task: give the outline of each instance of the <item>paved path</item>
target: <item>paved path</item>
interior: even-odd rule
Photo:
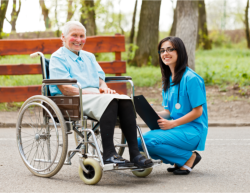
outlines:
[[[250,127],[227,128],[219,127],[211,127],[209,130],[206,151],[201,152],[203,159],[195,168],[191,174],[187,176],[176,176],[165,171],[169,165],[164,165],[154,168],[153,172],[146,178],[137,178],[129,171],[113,171],[105,172],[100,182],[94,186],[85,185],[78,176],[78,161],[76,156],[71,166],[64,166],[60,172],[55,176],[49,179],[36,177],[30,173],[21,160],[17,149],[15,137],[15,129],[5,128],[0,129],[0,192],[83,192],[87,193],[92,192],[250,192],[250,169],[249,165],[250,149]],[[72,134],[69,138],[70,147],[73,147],[73,137]],[[144,127],[143,132],[148,131]]]

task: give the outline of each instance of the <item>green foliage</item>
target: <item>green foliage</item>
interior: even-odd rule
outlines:
[[[10,33],[0,32],[1,33],[0,36],[3,40],[4,39],[8,37],[9,37]]]
[[[40,61],[39,57],[35,58],[30,58],[30,56],[28,55],[17,55],[13,56],[12,55],[8,56],[0,56],[0,65],[3,64],[31,64],[40,63]],[[45,54],[45,58],[48,58],[49,59],[51,55],[49,54]]]
[[[5,75],[7,76],[0,76],[0,86],[18,86],[35,85],[41,85],[42,81],[42,75],[19,75],[9,76]]]
[[[126,46],[126,50],[129,50],[127,52],[128,54],[123,56],[126,61],[128,61],[128,65],[133,58],[134,58],[136,50],[139,48],[136,44],[129,44],[127,45]]]
[[[169,31],[160,31],[159,34],[159,41],[169,36],[170,34],[170,30],[172,29],[169,29]]]
[[[221,32],[216,30],[217,31],[212,31],[209,35],[209,37],[212,41],[213,46],[215,47],[219,47],[232,48],[232,44],[230,40],[230,37],[226,36],[225,34]]]
[[[127,66],[127,73],[123,75],[127,76],[131,76],[134,83],[134,85],[141,87],[147,86],[145,87],[153,86],[157,83],[161,81],[161,74],[160,69],[159,67],[149,66],[143,67],[139,67]]]
[[[24,102],[13,102],[11,103],[0,103],[0,112],[3,111],[7,112],[16,111],[20,109],[23,103]]]

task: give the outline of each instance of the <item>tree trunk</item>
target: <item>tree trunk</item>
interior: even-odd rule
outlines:
[[[10,31],[16,31],[16,22],[20,11],[21,5],[21,0],[19,0],[19,6],[18,10],[16,10],[17,4],[16,5],[16,0],[13,0],[13,7],[11,15],[11,22],[12,30]]]
[[[81,3],[82,4],[81,13],[80,21],[85,27],[87,31],[87,36],[91,36],[96,35],[97,32],[95,18],[95,11],[94,0],[82,0]]]
[[[70,21],[73,16],[74,12],[73,7],[73,0],[68,0],[68,7],[67,18],[67,22]]]
[[[140,66],[144,66],[150,63],[155,66],[159,65],[158,62],[158,56],[157,49],[159,34],[159,20],[160,10],[161,0],[157,1],[152,1],[144,0],[142,1],[140,17],[139,28],[137,36],[137,44],[138,48],[136,51],[135,56],[131,62],[132,65]]]
[[[248,14],[249,10],[248,12],[249,8],[249,0],[247,2],[247,3],[245,11],[245,20],[246,32],[247,46],[250,50],[250,35],[249,32],[250,34],[249,29],[249,23]]]
[[[59,24],[57,16],[58,15],[57,11],[58,13],[58,0],[55,0],[55,23],[57,27],[57,30],[55,32],[57,37],[61,37],[60,36]]]
[[[177,8],[177,21],[176,36],[182,39],[185,45],[187,51],[188,57],[188,64],[194,71],[195,69],[195,51],[197,38],[198,28],[198,2],[196,1],[182,1],[178,0],[177,3],[176,10]]]
[[[42,13],[44,17],[44,20],[46,29],[52,28],[51,27],[51,22],[48,15],[49,15],[49,10],[46,6],[44,0],[39,0],[40,5],[42,10]]]
[[[172,26],[170,32],[170,36],[175,36],[176,35],[176,31],[177,17],[177,10],[175,7],[174,11],[173,20]]]
[[[0,11],[1,9],[0,14],[0,39],[2,39],[3,26],[6,13],[8,5],[8,1],[2,0],[0,0],[1,2]]]
[[[124,31],[121,25],[122,16],[121,11],[121,9],[120,9],[118,21],[120,22],[118,22],[120,30],[121,30],[121,34],[124,35],[125,32]],[[119,0],[119,7],[120,5],[121,0]]]
[[[129,43],[132,44],[134,43],[134,39],[135,27],[135,19],[136,15],[137,5],[138,0],[136,0],[135,3],[134,11],[133,14],[132,25],[130,34],[129,39]]]
[[[206,10],[205,4],[204,0],[200,0],[199,2],[198,0],[198,11],[199,15],[198,24],[198,35],[197,44],[198,46],[201,45],[203,49],[208,50],[212,49],[211,43],[209,39],[207,27]]]

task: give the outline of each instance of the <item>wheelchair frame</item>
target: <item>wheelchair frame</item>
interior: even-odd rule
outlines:
[[[90,173],[88,169],[84,164],[84,160],[91,158],[98,161],[101,167],[101,176],[103,171],[114,170],[120,170],[131,169],[134,175],[140,177],[144,177],[150,174],[152,170],[152,168],[141,169],[134,166],[132,167],[120,167],[115,164],[104,164],[99,146],[96,139],[95,132],[99,127],[99,121],[95,125],[92,120],[92,129],[87,128],[87,123],[88,117],[83,115],[82,95],[82,91],[81,86],[76,79],[44,79],[42,82],[42,95],[49,98],[47,91],[47,85],[77,85],[79,90],[80,112],[80,120],[76,121],[71,121],[70,116],[68,121],[65,121],[65,117],[63,117],[67,128],[66,137],[68,137],[68,134],[72,134],[71,129],[81,138],[81,141],[75,149],[68,150],[63,165],[71,165],[71,160],[78,152],[80,167],[84,173],[88,174]],[[106,82],[110,83],[121,82],[129,82],[131,86],[131,97],[133,104],[134,94],[134,85],[131,77],[121,77],[106,77]],[[45,58],[42,52],[37,52],[30,55],[32,58],[40,56],[43,74],[44,77],[47,78],[45,63]],[[141,128],[137,124],[137,129],[141,140],[143,149],[146,157],[150,159],[142,134]],[[47,154],[51,154],[50,149],[50,137],[46,137],[46,136],[50,136],[50,129],[47,129],[47,132],[45,137],[48,150]],[[20,139],[17,137],[19,150],[22,158],[29,170],[33,168],[29,168],[29,164],[26,160],[21,150]],[[57,124],[52,114],[44,105],[43,107],[45,110],[53,120],[54,127],[57,128]],[[42,162],[51,163],[48,168],[52,166],[51,165],[56,164],[55,160],[36,160],[34,161]],[[89,144],[96,151],[97,155],[91,154],[88,152]],[[93,182],[82,179],[86,184],[94,184],[98,183],[101,177]],[[163,162],[160,160],[152,160],[154,164],[153,167],[161,164]],[[116,147],[124,148],[128,146],[124,144],[117,144]],[[21,115],[23,113],[27,105],[22,107],[20,111]],[[44,124],[49,117],[44,117]],[[91,135],[93,142],[87,138]],[[17,134],[19,129],[17,123]],[[39,141],[40,139],[42,135],[39,135]],[[82,128],[79,132],[78,128]],[[147,171],[144,175],[143,171]]]

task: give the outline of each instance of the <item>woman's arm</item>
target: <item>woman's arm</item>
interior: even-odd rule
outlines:
[[[61,91],[63,95],[68,96],[80,95],[79,94],[79,88],[74,87],[70,85],[58,85],[59,90]],[[99,93],[83,90],[82,89],[82,94],[97,94]]]
[[[171,121],[162,118],[157,121],[161,129],[164,130],[170,129],[178,126],[181,125],[188,123],[194,120],[202,115],[203,110],[202,106],[198,106],[198,107],[191,109],[193,110],[184,116],[178,119],[174,120],[169,120]]]
[[[63,95],[68,96],[80,95],[79,94],[79,89],[70,85],[58,85],[59,90],[61,91]],[[108,88],[106,83],[101,79],[99,79],[99,87],[100,93],[111,94],[116,94],[116,91],[114,90],[110,90],[112,89]],[[97,94],[99,93],[83,90],[82,89],[82,94]]]
[[[116,94],[116,91],[109,88],[108,87],[106,83],[100,78],[99,79],[99,87],[100,93],[109,94]]]
[[[166,109],[164,109],[164,111],[157,112],[157,114],[161,117],[165,119],[169,119],[170,117],[170,111]]]

